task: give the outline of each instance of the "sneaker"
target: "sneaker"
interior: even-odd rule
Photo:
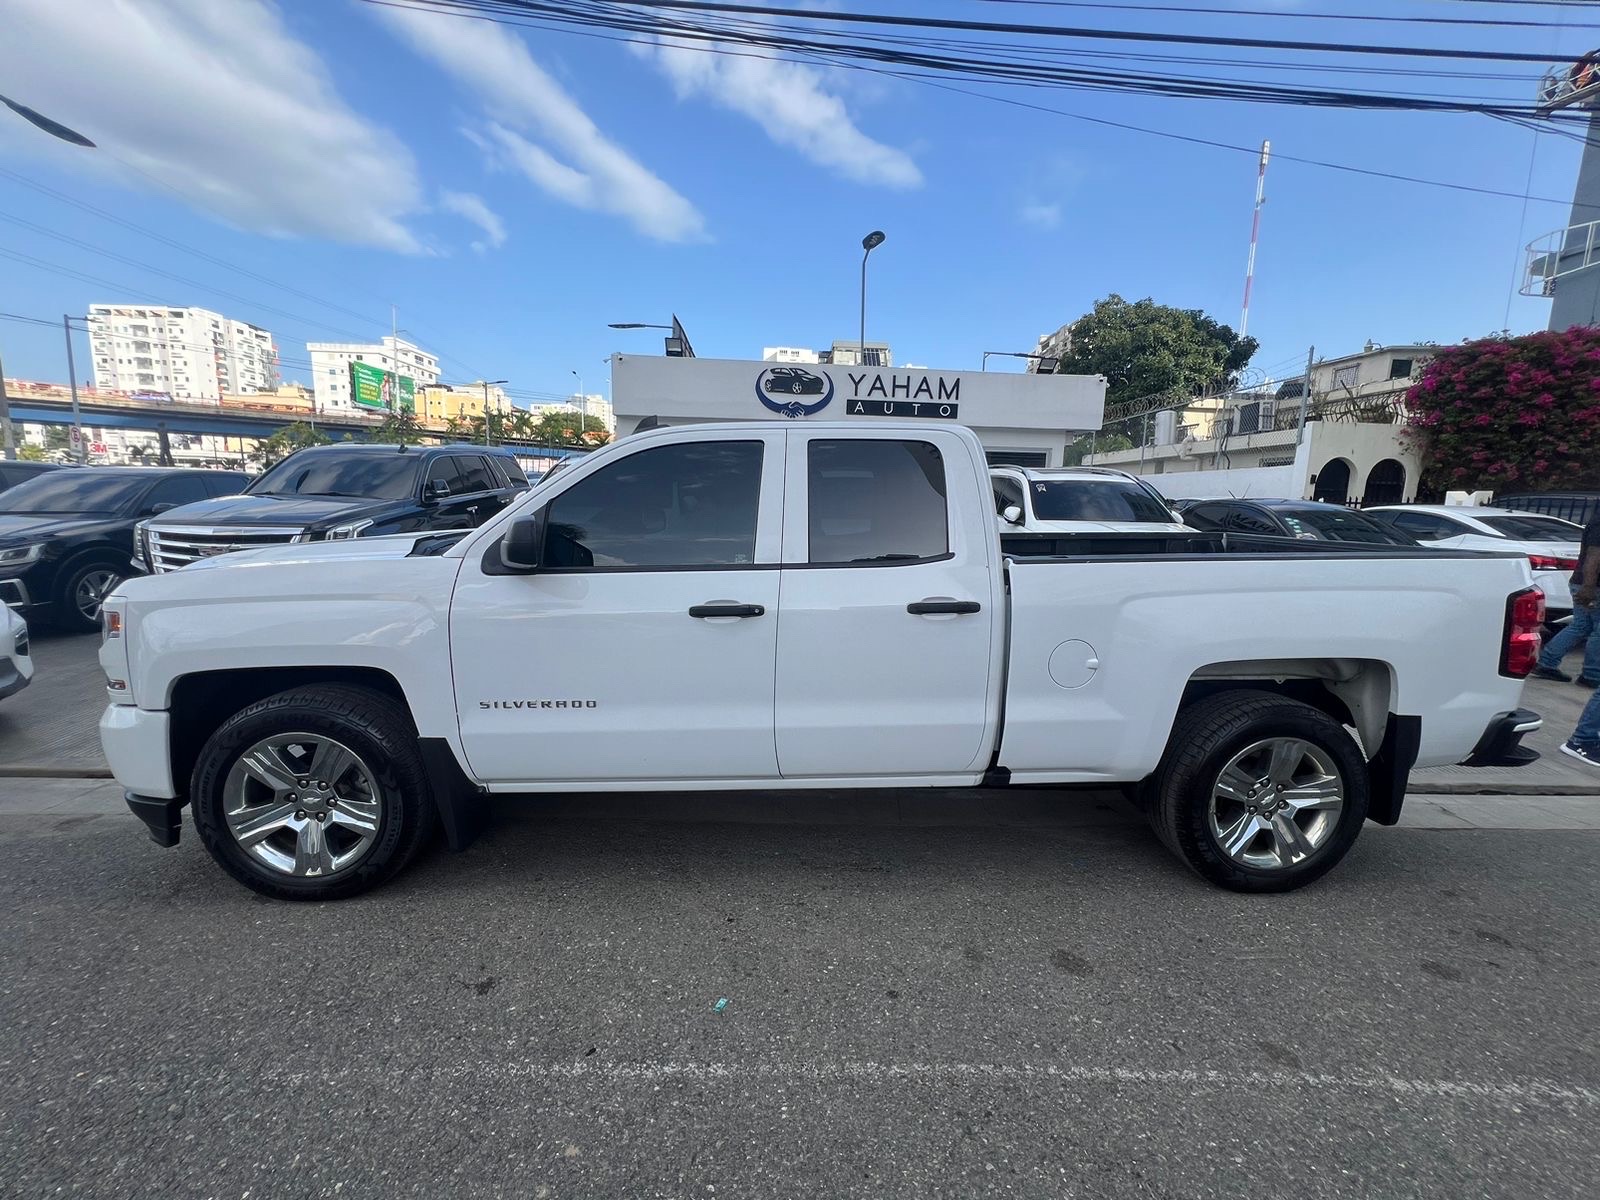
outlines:
[[[1542,679],[1563,682],[1572,682],[1573,677],[1556,668],[1550,668],[1542,666],[1536,666],[1531,673],[1532,677]]]
[[[1593,689],[1600,686],[1600,680],[1584,676],[1580,674],[1574,682],[1579,686]]]
[[[1600,748],[1588,748],[1578,747],[1567,741],[1561,747],[1561,752],[1593,767],[1600,768]]]

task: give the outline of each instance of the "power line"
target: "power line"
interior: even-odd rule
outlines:
[[[1396,23],[1476,27],[1501,27],[1547,29],[1562,28],[1600,28],[1600,25],[1574,25],[1540,21],[1479,18],[1463,18],[1312,12],[1263,8],[1249,9],[1094,2],[1087,0],[972,0],[972,2],[1031,7],[1124,11],[1138,13],[1167,13],[1215,16],[1240,16],[1252,19],[1274,18],[1323,20],[1370,23]],[[1506,0],[1487,0],[1502,4]]]

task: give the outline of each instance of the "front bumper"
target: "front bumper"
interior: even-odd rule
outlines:
[[[131,791],[125,791],[124,796],[131,812],[145,824],[153,841],[164,848],[171,848],[179,845],[183,800],[144,796]]]
[[[1539,759],[1538,752],[1520,744],[1523,737],[1542,728],[1542,716],[1527,709],[1519,709],[1497,715],[1492,719],[1470,756],[1462,764],[1473,767],[1494,766],[1523,766]]]
[[[165,712],[145,710],[129,705],[112,704],[107,707],[99,723],[102,748],[112,773],[125,789],[146,797],[165,800],[178,799],[172,775],[170,753],[170,715]]]
[[[31,682],[32,668],[29,660],[6,656],[0,658],[0,700],[21,692]]]

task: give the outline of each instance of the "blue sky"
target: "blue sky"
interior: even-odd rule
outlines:
[[[101,145],[97,152],[57,144],[0,109],[0,255],[0,280],[0,312],[51,318],[111,300],[203,305],[273,330],[288,378],[306,379],[304,342],[381,336],[392,318],[443,359],[447,381],[505,377],[524,396],[585,390],[609,394],[603,359],[614,350],[659,354],[659,333],[609,331],[607,322],[683,319],[701,356],[757,358],[763,345],[821,346],[856,334],[861,235],[888,232],[869,269],[868,338],[889,340],[899,362],[975,369],[984,350],[1023,350],[1112,291],[1238,319],[1256,170],[1254,157],[1094,125],[877,74],[647,47],[337,1],[1,0],[11,42],[0,91],[81,129]],[[1522,244],[1565,223],[1580,146],[1480,116],[1350,112],[1066,91],[1009,91],[1024,102],[1250,147],[1269,136],[1275,152],[1555,199],[1527,203],[1272,161],[1249,331],[1263,342],[1257,366],[1290,374],[1312,344],[1329,357],[1376,342],[1455,341],[1504,327],[1542,329],[1548,302],[1511,296]],[[1325,11],[1550,19],[1564,14],[1528,5],[1231,1],[1254,16],[1188,16],[985,3],[849,3],[830,8],[1265,37],[1506,48],[1570,57],[1600,44],[1600,28],[1491,31],[1286,18],[1281,12]],[[11,377],[65,379],[60,331],[0,319],[0,354]],[[1532,81],[1367,79],[1356,84],[1531,98]],[[1536,76],[1533,64],[1484,64],[1483,72]]]

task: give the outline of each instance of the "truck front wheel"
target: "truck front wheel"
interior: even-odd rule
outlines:
[[[436,818],[410,720],[402,708],[384,694],[360,687],[329,685],[290,690],[252,704],[228,719],[204,745],[192,776],[191,799],[195,826],[210,855],[233,877],[259,893],[288,900],[332,900],[359,894],[387,880],[405,866],[432,834]]]
[[[1368,766],[1357,744],[1341,724],[1317,708],[1267,692],[1238,689],[1203,698],[1180,712],[1162,761],[1146,791],[1148,815],[1160,839],[1202,877],[1228,889],[1247,892],[1290,891],[1319,877],[1344,858],[1360,831],[1369,806]]]

